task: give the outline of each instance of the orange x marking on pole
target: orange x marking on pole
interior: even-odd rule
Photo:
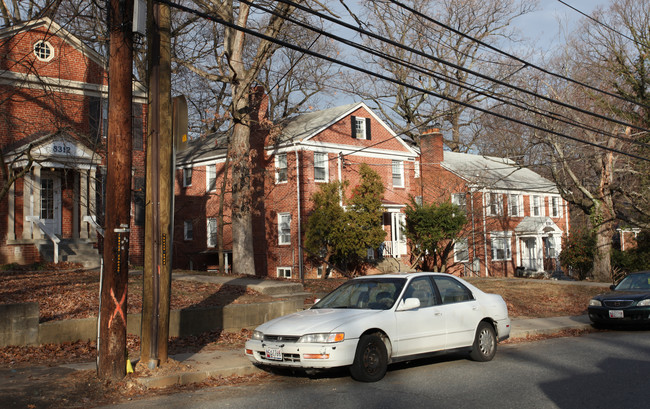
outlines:
[[[113,289],[111,289],[111,297],[116,306],[116,307],[109,320],[108,327],[110,328],[112,325],[113,318],[117,316],[118,312],[120,316],[121,316],[124,323],[126,326],[126,319],[123,310],[123,305],[125,301],[126,293],[126,291],[124,291],[121,299],[119,303],[118,302],[114,294]]]

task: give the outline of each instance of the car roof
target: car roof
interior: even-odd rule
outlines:
[[[404,278],[413,277],[434,275],[445,276],[451,276],[447,273],[433,272],[404,272],[402,273],[379,274],[377,275],[369,275],[357,277],[354,279],[366,279],[387,278]]]

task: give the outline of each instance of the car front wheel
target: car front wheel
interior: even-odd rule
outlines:
[[[356,380],[363,382],[375,382],[381,380],[384,376],[387,370],[387,366],[388,360],[386,347],[380,336],[376,334],[368,334],[361,337],[357,346],[355,357],[352,365],[350,369],[351,376]]]
[[[495,331],[493,326],[485,322],[481,322],[478,327],[470,356],[473,360],[483,362],[492,360],[496,353],[497,347],[497,343]]]

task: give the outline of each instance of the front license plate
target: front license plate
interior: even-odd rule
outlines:
[[[282,351],[281,348],[277,347],[267,347],[265,350],[266,358],[270,360],[277,360],[281,361],[283,359],[282,355]]]
[[[620,319],[624,318],[624,312],[621,310],[609,310],[609,317],[611,318]]]

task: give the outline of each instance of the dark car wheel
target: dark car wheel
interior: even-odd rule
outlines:
[[[356,380],[363,382],[375,382],[381,380],[384,376],[387,370],[388,359],[386,347],[380,336],[373,334],[368,334],[361,337],[357,346],[355,357],[352,365],[350,369],[351,376]]]
[[[473,360],[483,362],[492,360],[496,353],[497,345],[496,335],[493,326],[485,322],[481,322],[477,329],[473,346],[470,355]]]

